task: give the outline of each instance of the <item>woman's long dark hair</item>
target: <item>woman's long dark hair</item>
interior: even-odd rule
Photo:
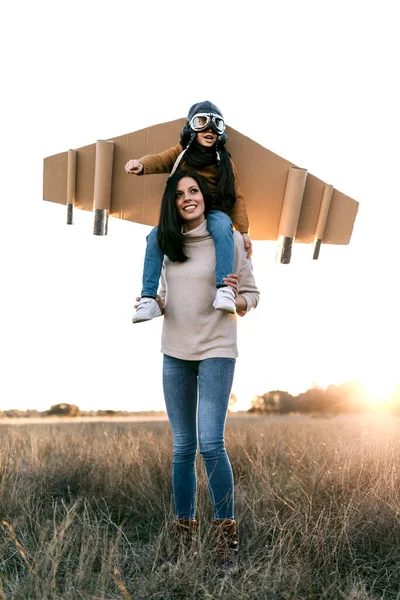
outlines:
[[[205,216],[211,210],[212,200],[211,191],[205,179],[196,172],[187,170],[178,170],[168,179],[161,203],[160,216],[157,234],[157,238],[159,246],[165,255],[173,262],[185,262],[188,258],[184,253],[183,249],[185,238],[181,230],[182,224],[176,204],[176,191],[178,182],[185,177],[191,177],[196,181],[203,196],[205,207]]]
[[[189,126],[185,126],[181,133],[181,138],[180,142],[183,148],[187,147],[183,160],[193,168],[198,169],[214,164],[217,164],[216,177],[217,182],[215,194],[215,205],[222,208],[225,211],[229,211],[233,206],[236,201],[235,182],[232,166],[229,153],[220,139],[211,149],[199,149],[196,143],[194,133]],[[217,157],[217,151],[220,157],[219,161]]]

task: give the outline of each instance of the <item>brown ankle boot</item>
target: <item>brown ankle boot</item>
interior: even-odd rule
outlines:
[[[216,566],[222,570],[232,572],[237,570],[238,566],[238,540],[235,520],[227,519],[215,519],[213,524],[214,528],[215,554],[215,558]]]
[[[176,562],[181,557],[196,553],[196,539],[197,521],[194,519],[177,519],[171,523],[169,530],[169,549],[170,547],[169,558],[169,562]]]

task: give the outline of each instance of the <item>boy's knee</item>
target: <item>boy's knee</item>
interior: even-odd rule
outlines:
[[[217,217],[215,213],[207,215],[207,226],[208,230],[212,235],[219,234],[232,234],[233,228],[232,222],[229,216],[224,213],[220,212]]]
[[[147,242],[157,241],[157,234],[158,228],[157,226],[153,228],[147,236],[146,238]]]

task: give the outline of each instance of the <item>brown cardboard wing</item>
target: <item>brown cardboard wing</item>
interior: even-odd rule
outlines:
[[[228,138],[227,147],[236,165],[249,216],[252,240],[276,240],[281,237],[307,243],[349,244],[358,208],[358,202],[272,152],[235,130],[227,127]],[[124,166],[129,159],[160,152],[177,144],[184,119],[179,119],[107,140],[113,143],[112,169],[108,186],[111,190],[109,214],[114,217],[154,226],[158,222],[160,202],[168,175],[135,176],[126,174]],[[44,159],[43,199],[49,201],[67,205],[72,197],[75,208],[92,211],[97,208],[94,203],[95,188],[100,189],[100,174],[96,172],[96,147],[98,154],[99,142],[78,149],[74,152],[64,152]],[[71,189],[71,182],[75,176],[75,190]],[[104,201],[100,208],[104,209]]]

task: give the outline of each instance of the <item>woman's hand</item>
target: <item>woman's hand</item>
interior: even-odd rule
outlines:
[[[156,300],[158,304],[162,314],[164,314],[164,311],[165,307],[164,303],[159,295],[157,295],[156,298]]]
[[[239,292],[239,287],[238,280],[239,278],[237,274],[229,274],[224,280],[225,285],[226,285],[232,288],[234,292],[235,293],[235,299]]]
[[[247,258],[251,258],[252,254],[252,243],[248,234],[247,233],[243,233],[242,235],[245,249],[247,252]]]
[[[140,174],[143,170],[143,165],[139,160],[135,159],[132,159],[127,162],[125,166],[125,170],[127,174],[136,174],[136,175]]]
[[[247,309],[247,302],[244,296],[239,295],[239,281],[238,283],[239,276],[236,274],[229,274],[224,280],[225,284],[233,289],[235,294],[235,301],[236,311],[239,316],[245,316]]]

